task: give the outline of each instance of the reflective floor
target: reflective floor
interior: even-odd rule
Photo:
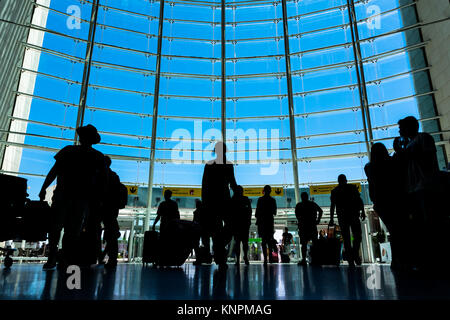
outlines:
[[[247,267],[243,265],[239,268],[230,264],[226,273],[219,273],[215,265],[198,267],[191,264],[184,265],[180,268],[165,268],[143,267],[139,264],[120,264],[115,272],[107,271],[102,267],[98,267],[81,271],[80,283],[81,289],[69,290],[67,284],[76,284],[76,279],[59,271],[43,272],[41,264],[14,264],[10,271],[2,269],[0,273],[0,300],[19,299],[27,300],[52,299],[108,300],[112,299],[129,300],[143,300],[147,299],[158,300],[232,299],[257,300],[261,299],[314,300],[331,299],[335,300],[422,299],[450,299],[450,280],[440,279],[438,269],[433,280],[423,276],[407,274],[394,275],[388,266],[364,265],[351,270],[347,266],[335,267],[300,267],[294,264],[272,265],[251,264]],[[446,274],[444,267],[440,274]]]

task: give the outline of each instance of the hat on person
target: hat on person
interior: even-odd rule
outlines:
[[[101,138],[96,128],[92,125],[88,124],[88,125],[81,127],[77,127],[76,131],[80,139],[81,140],[88,143],[92,144],[96,144],[100,142]]]

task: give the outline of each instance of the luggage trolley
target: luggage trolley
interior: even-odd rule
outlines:
[[[27,200],[27,180],[23,178],[2,174],[0,174],[0,242],[13,240],[14,241],[31,241],[35,242],[47,240],[47,235],[49,226],[50,208],[46,202],[34,201]],[[10,268],[13,263],[12,254],[16,250],[8,246],[0,249],[5,254],[4,263],[5,268]]]

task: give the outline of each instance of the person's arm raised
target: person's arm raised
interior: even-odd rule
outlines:
[[[329,225],[334,225],[334,220],[335,204],[333,194],[333,192],[330,198],[331,199],[330,212],[330,218]]]
[[[316,203],[316,207],[318,212],[317,225],[319,225],[323,214],[323,212],[322,208],[318,205]]]
[[[56,178],[57,176],[57,165],[55,162],[55,164],[51,169],[47,175],[47,176],[44,182],[40,191],[39,196],[40,200],[43,201],[45,200],[46,192],[47,189]]]

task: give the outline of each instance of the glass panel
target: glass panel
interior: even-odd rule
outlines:
[[[257,186],[268,184],[289,187],[285,197],[292,197],[293,174],[282,6],[280,1],[226,2],[225,56],[226,60],[226,83],[222,83],[221,1],[166,3],[164,13],[156,136],[156,163],[154,167],[155,194],[161,195],[160,187],[171,185],[200,186],[203,169],[202,162],[212,158],[212,148],[221,135],[222,85],[226,88],[225,117],[230,160],[234,162],[238,184]],[[288,29],[292,79],[295,136],[301,185],[335,182],[339,173],[345,173],[350,180],[363,180],[367,152],[347,4],[346,0],[303,0],[287,2]],[[160,2],[143,0],[129,1],[111,1],[101,0],[98,15],[84,121],[98,126],[103,141],[95,147],[113,158],[113,168],[125,182],[147,186],[148,179],[157,65]],[[39,175],[31,178],[31,197],[36,197],[43,178],[53,163],[54,151],[73,143],[78,114],[92,7],[88,1],[77,2],[81,15],[80,28],[67,27],[71,16],[67,10],[72,0],[52,1],[46,28],[62,34],[47,32],[41,48],[28,45],[28,52],[40,53],[36,70],[22,70],[23,75],[32,79],[33,89],[19,95],[17,101],[31,104],[30,112],[22,114],[28,123],[23,141],[16,148],[23,149],[20,171]],[[397,120],[408,115],[425,118],[434,116],[432,97],[420,35],[416,29],[398,33],[401,28],[415,24],[413,2],[389,0],[354,1],[374,139],[392,147],[392,138],[398,135]],[[184,200],[179,204],[188,207],[194,203]],[[428,121],[421,123],[423,127],[432,128]],[[140,199],[137,203],[142,207],[146,200]],[[33,145],[46,151],[32,149]]]

